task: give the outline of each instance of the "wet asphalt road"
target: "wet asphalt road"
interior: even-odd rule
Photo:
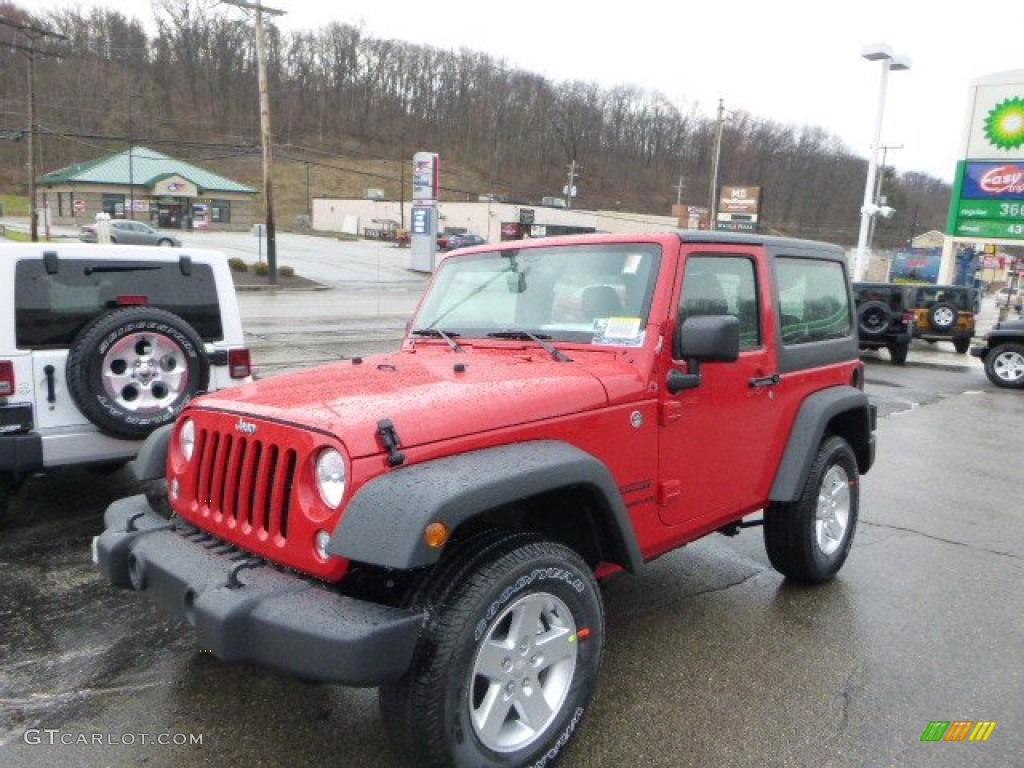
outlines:
[[[565,764],[584,766],[704,766],[1019,765],[1024,748],[1024,634],[1021,584],[1024,531],[1020,501],[1019,456],[1006,431],[1024,423],[1024,400],[1017,393],[988,392],[946,396],[927,406],[894,412],[879,425],[879,462],[864,480],[861,524],[852,557],[836,581],[818,589],[791,588],[769,568],[757,529],[730,539],[715,535],[607,585],[608,649],[595,708]],[[310,685],[254,668],[225,666],[195,650],[186,627],[166,622],[151,605],[105,585],[89,563],[88,546],[106,503],[133,490],[124,470],[103,479],[77,469],[34,479],[19,499],[26,516],[7,529],[0,543],[0,565],[7,577],[0,598],[0,762],[20,767],[78,766],[393,765],[378,717],[374,691]],[[930,720],[991,719],[999,723],[986,744],[922,744],[919,737]],[[199,737],[202,744],[174,744]]]
[[[1021,506],[1021,428],[1024,424],[1024,396],[991,388],[977,369],[897,368],[869,360],[868,392],[881,406],[878,465],[864,478],[860,526],[850,559],[834,583],[810,589],[789,586],[768,565],[758,528],[729,539],[716,534],[605,585],[608,644],[597,698],[579,738],[562,763],[571,766],[1021,766],[1024,752],[1024,513]],[[166,621],[152,605],[103,583],[89,560],[89,544],[108,502],[134,491],[126,470],[101,478],[80,469],[33,478],[19,497],[22,515],[0,535],[0,764],[27,768],[171,766],[395,766],[378,716],[375,691],[312,685],[256,668],[224,665],[195,649],[187,627]],[[921,743],[920,738],[930,720],[995,720],[998,724],[987,743]]]

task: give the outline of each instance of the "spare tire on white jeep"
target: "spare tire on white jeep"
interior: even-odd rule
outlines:
[[[170,312],[150,307],[130,307],[112,311],[93,320],[74,339],[68,353],[66,375],[69,392],[83,414],[102,431],[113,436],[131,439],[144,438],[157,427],[172,422],[181,408],[200,392],[205,391],[209,381],[209,361],[202,349],[202,340],[188,323]]]
[[[11,495],[32,474],[62,466],[117,467],[134,458],[144,438],[158,427],[171,422],[197,393],[215,390],[251,379],[236,294],[225,254],[213,250],[101,244],[27,243],[0,245],[0,517],[6,512]]]

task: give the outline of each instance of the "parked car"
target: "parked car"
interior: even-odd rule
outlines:
[[[452,250],[460,248],[486,244],[488,240],[477,234],[469,232],[450,236],[447,241],[446,246],[446,250]]]
[[[129,245],[154,245],[168,247],[181,247],[181,241],[174,235],[156,230],[147,224],[138,221],[117,219],[109,221],[111,243]],[[86,225],[81,228],[78,239],[89,244],[98,242],[95,225]]]
[[[1004,286],[996,291],[994,295],[998,306],[1008,304],[1012,306],[1020,305],[1021,301],[1021,294],[1019,288]]]
[[[88,466],[110,470],[136,456],[144,438],[158,427],[171,422],[195,395],[250,380],[249,351],[245,348],[240,313],[226,255],[213,251],[98,244],[0,244],[0,517],[7,513],[11,496],[26,478],[59,466]]]
[[[894,365],[905,365],[912,334],[914,315],[908,302],[909,287],[905,284],[891,283],[868,283],[862,282],[853,284],[857,318],[860,349],[876,350],[886,348]]]
[[[984,337],[984,344],[971,347],[971,355],[977,357],[983,362],[986,375],[993,384],[1000,387],[1014,389],[1024,389],[1024,320],[1005,320],[997,323]]]
[[[910,286],[908,296],[909,305],[914,313],[913,336],[931,342],[942,340],[952,342],[957,352],[964,355],[968,352],[975,330],[976,290],[972,287],[927,284]]]
[[[762,522],[767,561],[794,583],[819,584],[833,578],[850,554],[859,515],[860,478],[874,463],[876,410],[864,391],[844,250],[838,246],[740,233],[682,231],[626,235],[587,235],[502,243],[445,257],[432,279],[399,351],[299,371],[197,398],[183,408],[174,425],[153,434],[134,466],[142,478],[167,477],[174,516],[158,516],[141,494],[113,502],[92,551],[99,571],[114,585],[142,592],[195,631],[198,647],[225,661],[258,664],[313,681],[380,687],[380,712],[402,764],[441,766],[545,766],[553,763],[577,733],[589,707],[607,639],[600,580],[717,531],[730,535]],[[584,284],[579,304],[594,317],[558,317],[557,299]],[[128,629],[121,602],[92,617]],[[825,590],[813,601],[823,622],[838,591]],[[699,756],[677,755],[676,763],[700,762]],[[647,595],[656,611],[664,596]],[[742,519],[762,509],[758,522]]]

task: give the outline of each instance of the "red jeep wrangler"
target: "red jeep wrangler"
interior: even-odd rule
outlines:
[[[822,583],[839,571],[850,549],[858,516],[858,479],[873,463],[875,414],[865,395],[850,285],[841,248],[821,243],[749,235],[691,232],[568,237],[482,246],[459,252],[440,263],[400,351],[287,374],[198,398],[146,445],[135,466],[142,478],[166,474],[172,517],[160,517],[141,495],[111,504],[93,551],[102,572],[114,585],[141,590],[194,627],[199,647],[231,662],[255,662],[319,681],[380,687],[381,708],[390,736],[407,762],[433,766],[547,766],[564,751],[592,698],[605,640],[599,579],[627,570],[714,531],[735,534],[760,509],[769,560],[786,577],[802,583]]]

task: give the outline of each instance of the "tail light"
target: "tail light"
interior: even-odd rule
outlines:
[[[228,351],[228,364],[230,377],[234,379],[248,378],[251,374],[251,366],[250,351],[246,348],[232,349]]]
[[[118,306],[147,306],[149,303],[148,296],[141,294],[122,294],[117,296],[115,301]]]
[[[15,391],[15,382],[13,362],[9,361],[0,361],[0,397],[12,396]]]

